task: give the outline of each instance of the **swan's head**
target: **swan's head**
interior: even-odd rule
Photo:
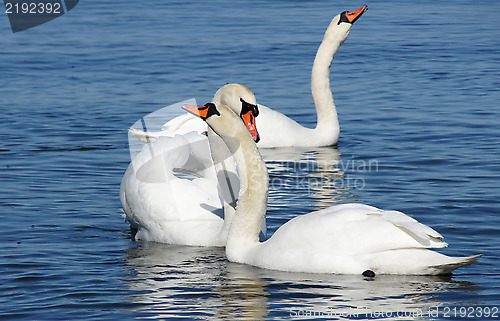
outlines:
[[[334,17],[327,30],[325,37],[338,37],[337,41],[342,43],[346,40],[348,36],[353,23],[359,19],[367,10],[367,6],[363,6],[357,10],[352,12],[345,11],[335,17]]]
[[[257,143],[260,139],[260,137],[255,124],[255,110],[250,109],[242,115],[238,116],[232,109],[225,105],[218,103],[208,103],[201,107],[186,105],[182,106],[182,108],[205,121],[220,137],[228,136],[230,137],[242,132],[243,132],[243,135],[250,133],[253,139]],[[242,113],[245,109],[244,107]]]
[[[230,108],[238,115],[239,115],[257,143],[260,139],[256,127],[255,117],[258,117],[259,112],[255,96],[248,86],[240,84],[227,84],[219,89],[214,95],[213,102],[218,105],[224,105]]]
[[[223,86],[215,93],[213,102],[218,105],[224,105],[232,109],[236,114],[240,116],[243,121],[252,135],[256,143],[260,140],[260,138],[256,128],[255,119],[259,114],[259,109],[257,106],[257,101],[253,92],[247,86],[239,84],[228,84]]]
[[[214,104],[221,104],[226,106],[232,109],[236,114],[240,114],[243,104],[245,103],[249,105],[257,106],[256,99],[254,93],[247,86],[240,84],[227,84],[219,89],[215,94],[213,100]]]

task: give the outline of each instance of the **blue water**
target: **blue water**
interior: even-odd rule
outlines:
[[[182,1],[132,1],[81,1],[70,13],[33,29],[12,34],[6,14],[0,18],[1,47],[0,208],[2,237],[0,241],[0,318],[18,320],[123,320],[141,318],[169,318],[251,320],[335,318],[414,319],[450,320],[459,318],[500,319],[500,288],[500,203],[500,93],[500,1],[367,1],[363,3],[320,1]],[[342,11],[356,9],[367,3],[369,11],[352,26],[351,34],[335,58],[332,70],[332,85],[341,123],[339,147],[265,152],[272,180],[268,215],[269,235],[291,217],[342,202],[361,202],[382,208],[401,210],[442,233],[450,246],[441,252],[450,255],[484,254],[477,264],[457,270],[451,277],[415,277],[381,276],[369,281],[361,276],[317,275],[271,271],[227,262],[223,249],[174,246],[133,241],[120,212],[119,184],[130,159],[126,129],[142,117],[165,106],[194,97],[201,103],[209,101],[219,87],[230,82],[244,83],[254,91],[260,103],[286,113],[304,125],[314,126],[315,118],[309,83],[313,56],[331,18]]]

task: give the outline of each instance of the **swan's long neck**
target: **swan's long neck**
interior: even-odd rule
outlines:
[[[323,40],[317,52],[314,62],[311,75],[311,90],[317,112],[317,130],[339,130],[339,124],[336,110],[330,85],[330,67],[334,56],[342,44],[341,39],[335,35],[336,28],[335,27],[336,24],[334,20],[328,28],[326,32]]]
[[[259,243],[259,235],[262,224],[265,217],[269,184],[269,178],[265,164],[256,146],[248,132],[246,131],[236,136],[236,140],[233,139],[233,144],[228,144],[229,148],[234,155],[240,176],[240,189],[235,214],[233,218],[228,236],[226,248],[226,253],[232,260],[242,262],[247,249],[253,245]]]

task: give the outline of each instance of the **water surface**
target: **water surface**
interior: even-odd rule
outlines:
[[[391,1],[366,3],[309,1],[258,1],[238,3],[220,0],[202,4],[198,1],[168,2],[155,0],[139,2],[82,1],[65,16],[27,31],[12,34],[6,15],[0,22],[3,44],[0,54],[2,126],[0,132],[0,203],[3,235],[0,250],[2,318],[21,320],[119,320],[142,318],[239,319],[270,319],[357,318],[393,319],[397,312],[407,319],[448,319],[461,316],[459,308],[490,309],[489,320],[500,305],[499,225],[500,121],[499,97],[500,3],[489,1]],[[335,57],[332,69],[332,86],[341,124],[339,147],[304,150],[286,150],[266,152],[271,181],[268,215],[269,235],[290,218],[338,203],[359,202],[402,211],[439,231],[451,246],[441,251],[449,255],[484,255],[477,264],[457,270],[452,277],[416,277],[382,276],[371,280],[358,276],[320,275],[271,271],[227,262],[223,249],[188,247],[134,242],[120,212],[119,184],[130,159],[126,129],[142,117],[165,106],[195,97],[199,102],[208,102],[219,87],[230,82],[244,83],[254,91],[260,103],[286,113],[304,125],[313,127],[316,121],[310,91],[310,70],[316,49],[331,18],[342,11],[355,9],[367,3],[370,10],[354,25],[348,39]]]

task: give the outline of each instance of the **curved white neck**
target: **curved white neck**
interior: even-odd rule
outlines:
[[[233,154],[240,174],[240,189],[235,214],[232,221],[227,240],[226,253],[234,259],[246,253],[245,249],[255,244],[259,243],[259,237],[260,229],[264,220],[267,207],[267,200],[269,184],[269,179],[266,166],[253,140],[245,128],[245,132],[237,135],[236,140],[230,138],[229,144],[225,138],[226,143]]]
[[[313,98],[317,112],[317,124],[316,129],[321,130],[339,130],[339,123],[336,109],[330,85],[330,67],[334,56],[342,44],[341,39],[335,34],[336,24],[333,20],[326,32],[323,40],[317,52],[314,62],[311,75],[311,89]]]
[[[224,222],[222,227],[217,236],[224,244],[235,212],[236,202],[238,190],[237,174],[236,166],[233,160],[232,155],[227,146],[223,141],[221,137],[216,134],[209,126],[208,128],[208,138],[211,156],[212,157],[218,183],[219,195],[221,195],[223,208],[223,217]]]

